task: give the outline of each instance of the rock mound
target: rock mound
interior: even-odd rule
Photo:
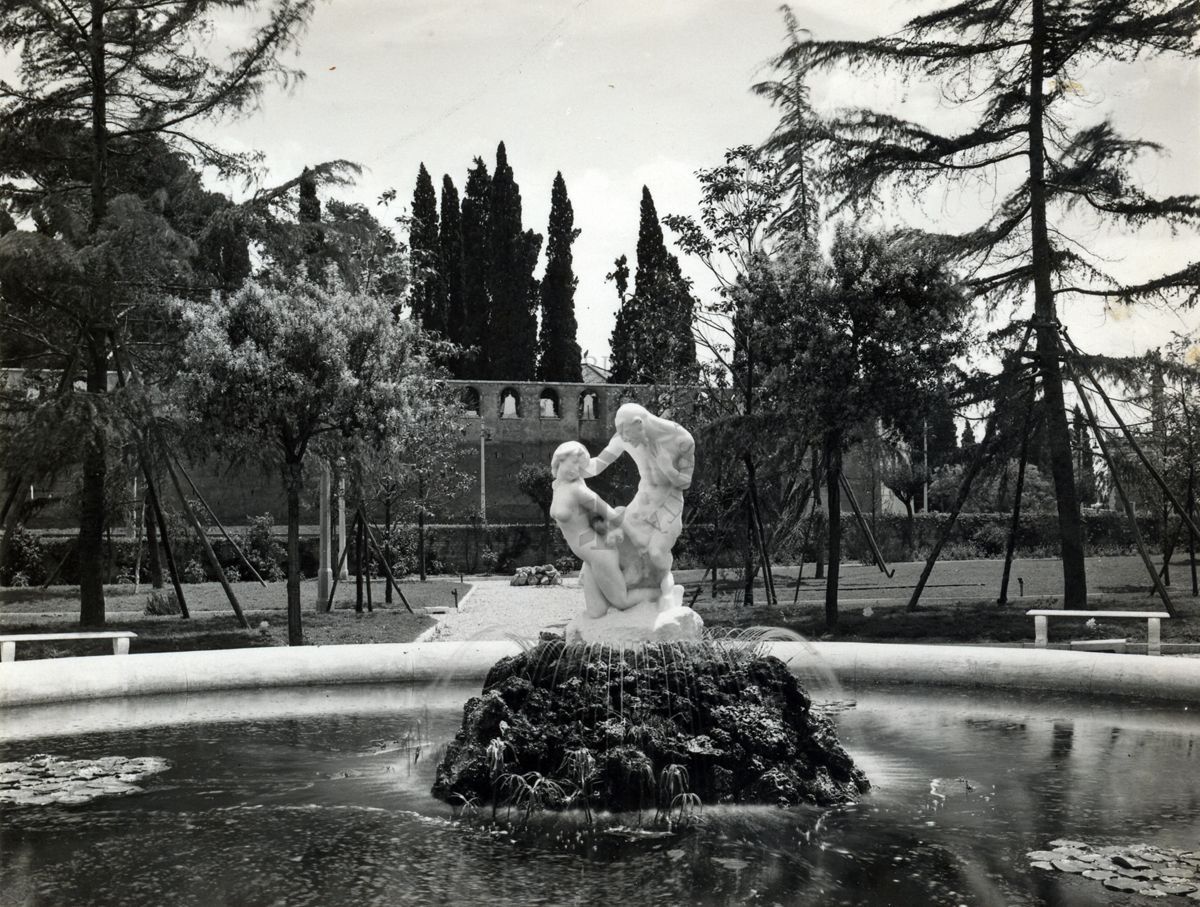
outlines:
[[[705,803],[840,804],[855,800],[870,784],[839,743],[830,719],[815,712],[808,696],[782,662],[727,643],[657,644],[629,647],[571,645],[548,640],[524,654],[500,660],[489,673],[482,694],[465,704],[463,725],[438,768],[433,794],[449,802],[499,803],[540,790],[539,807],[625,810],[657,808],[668,811],[683,795]]]

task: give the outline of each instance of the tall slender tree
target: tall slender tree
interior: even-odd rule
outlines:
[[[439,238],[439,266],[442,288],[445,294],[443,306],[446,317],[446,337],[455,344],[461,346],[467,342],[466,325],[467,314],[465,305],[463,227],[458,189],[449,175],[443,175],[441,196],[441,214]],[[461,363],[456,361],[454,365],[455,375],[460,371]]]
[[[298,188],[298,220],[303,229],[300,238],[303,244],[304,266],[309,281],[323,285],[325,281],[324,235],[320,225],[322,217],[317,181],[311,169],[306,166],[302,171]]]
[[[122,333],[132,288],[120,280],[122,262],[112,260],[111,219],[129,215],[130,207],[116,205],[110,174],[110,156],[120,144],[124,154],[140,143],[160,142],[225,172],[247,171],[251,155],[231,155],[188,131],[194,121],[247,110],[269,80],[293,81],[300,75],[279,62],[282,52],[294,47],[311,13],[313,0],[157,0],[62,0],[49,6],[39,0],[9,0],[0,17],[0,45],[18,66],[14,84],[0,82],[0,145],[12,147],[17,137],[35,153],[0,159],[4,187],[0,200],[20,210],[47,203],[68,214],[51,233],[41,232],[40,251],[59,264],[81,264],[65,318],[73,322],[75,342],[61,367],[82,370],[92,412],[104,412],[111,356],[126,347]],[[99,426],[83,435],[83,472],[78,549],[81,578],[81,623],[103,625],[107,467],[105,433]],[[26,184],[30,162],[37,163],[42,148],[49,154],[63,129],[85,132],[88,176],[51,200]],[[224,64],[211,57],[210,35],[231,11],[259,15],[260,22],[245,45],[234,48]],[[24,237],[17,237],[4,251],[23,255]],[[139,256],[143,261],[157,250],[149,236]]]
[[[491,178],[484,160],[477,157],[468,175],[461,207],[462,235],[464,309],[462,343],[468,349],[461,371],[464,377],[486,377],[489,373],[489,363],[492,346],[490,278],[491,266]]]
[[[535,297],[531,295],[533,275],[541,245],[541,235],[523,229],[521,192],[507,159],[505,146],[502,141],[497,148],[495,169],[491,184],[490,207],[490,283],[491,309],[489,323],[490,345],[487,376],[499,380],[519,380],[534,377],[536,370],[536,330]]]
[[[548,228],[546,271],[541,282],[541,319],[539,339],[538,379],[545,381],[578,382],[582,380],[581,353],[577,337],[574,297],[577,281],[573,269],[572,244],[581,232],[574,227],[573,209],[562,174],[558,172],[554,179]]]
[[[1200,296],[1200,261],[1147,281],[1126,283],[1104,272],[1104,263],[1070,235],[1081,227],[1092,229],[1078,212],[1128,228],[1159,220],[1173,226],[1200,221],[1200,205],[1195,195],[1155,199],[1136,185],[1131,165],[1143,152],[1160,150],[1153,142],[1121,135],[1109,119],[1096,119],[1096,101],[1079,97],[1082,74],[1100,64],[1141,60],[1165,54],[1196,56],[1200,14],[1191,0],[962,0],[912,19],[888,36],[866,41],[793,41],[774,63],[790,80],[839,66],[857,72],[896,71],[901,83],[916,76],[936,82],[943,100],[974,120],[963,129],[961,115],[945,133],[891,113],[867,109],[842,110],[823,121],[820,136],[827,166],[824,179],[837,209],[863,207],[891,186],[919,194],[967,182],[987,181],[996,186],[996,202],[978,227],[941,238],[941,249],[967,267],[975,293],[991,302],[1022,301],[1032,288],[1035,336],[1046,417],[1044,428],[1057,502],[1066,608],[1086,605],[1083,533],[1064,395],[1057,329],[1061,303],[1075,297],[1097,296],[1133,302],[1154,298],[1195,302]]]
[[[438,200],[430,175],[421,162],[413,196],[409,234],[409,240],[412,280],[410,287],[410,303],[412,314],[426,330],[444,334],[447,327],[442,270],[440,266],[441,249],[438,214]]]
[[[668,252],[652,195],[645,185],[642,192],[633,293],[622,300],[612,338],[612,373],[609,381],[616,383],[650,383],[677,380],[694,380],[697,360],[693,335],[694,309],[695,301],[683,276],[676,256]]]

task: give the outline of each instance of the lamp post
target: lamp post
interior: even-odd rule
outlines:
[[[490,431],[485,427],[481,414],[480,421],[480,513],[483,524],[487,525],[486,475],[486,443],[490,436]]]
[[[337,462],[338,474],[338,541],[339,551],[347,547],[345,504],[345,477],[346,461],[344,457],[339,457]],[[345,580],[349,578],[348,567],[349,556],[341,564],[339,572],[339,580]]]
[[[319,505],[319,557],[317,611],[322,611],[328,599],[332,583],[331,526],[330,501],[331,491],[331,471],[328,463],[322,459],[321,466]]]

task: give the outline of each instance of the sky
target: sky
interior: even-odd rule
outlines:
[[[472,159],[478,154],[493,168],[497,143],[503,140],[523,197],[525,225],[545,234],[554,172],[563,173],[581,234],[574,247],[580,346],[603,363],[618,301],[606,277],[617,255],[635,256],[641,186],[649,186],[660,214],[696,212],[698,168],[718,165],[727,147],[764,140],[777,119],[769,104],[750,93],[751,84],[770,75],[766,62],[785,45],[778,0],[327,0],[319,4],[294,63],[308,74],[291,92],[270,88],[256,111],[236,121],[204,125],[197,130],[231,150],[258,150],[264,154],[263,186],[290,179],[305,165],[333,159],[355,160],[366,169],[356,186],[334,190],[339,198],[367,203],[384,220],[410,204],[418,167],[423,162],[439,186],[442,173],[450,174],[461,191]],[[1095,120],[1110,109],[1120,127],[1162,143],[1174,153],[1138,168],[1151,193],[1200,193],[1200,74],[1195,65],[1175,62],[1089,73],[1082,76],[1081,117]],[[1200,312],[1111,311],[1098,301],[1075,306],[1063,314],[1080,345],[1098,353],[1133,353],[1200,326]],[[799,23],[819,38],[867,38],[896,29],[930,0],[802,0],[791,4]],[[821,109],[870,102],[901,104],[904,115],[948,123],[956,115],[941,105],[935,84],[898,88],[880,79],[839,74],[814,84],[813,101]],[[1200,258],[1196,234],[1173,237],[1159,229],[1138,240],[1088,228],[1079,233],[1086,245],[1114,259],[1112,267],[1124,276],[1147,275]],[[967,226],[992,200],[987,186],[895,210],[891,218]],[[702,299],[713,296],[714,280],[696,262],[682,262]],[[246,23],[232,20],[214,34],[213,45],[244,36]],[[386,212],[374,200],[391,187],[399,198]],[[224,187],[244,197],[244,187]]]

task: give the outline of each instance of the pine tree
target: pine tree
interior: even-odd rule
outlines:
[[[535,296],[531,293],[533,276],[541,243],[541,235],[523,229],[520,190],[507,159],[505,146],[502,141],[497,148],[495,169],[491,184],[489,225],[491,261],[489,285],[491,302],[489,325],[489,352],[487,377],[497,380],[519,380],[532,378],[536,371],[537,335],[536,331]]]
[[[410,305],[413,315],[426,330],[442,333],[446,331],[446,316],[440,264],[440,242],[437,203],[437,198],[430,175],[422,162],[419,170],[413,197],[409,236],[411,271]]]
[[[867,109],[842,110],[821,124],[821,142],[829,165],[823,179],[834,200],[834,210],[868,206],[890,188],[943,193],[951,186],[990,180],[998,189],[995,203],[981,225],[959,234],[939,237],[943,250],[964,265],[976,293],[994,305],[1023,299],[1031,288],[1042,397],[1046,404],[1045,434],[1056,496],[1062,552],[1065,608],[1083,608],[1087,602],[1083,534],[1064,395],[1057,328],[1060,305],[1069,297],[1094,296],[1133,302],[1155,297],[1195,302],[1200,296],[1200,261],[1142,283],[1126,284],[1104,272],[1105,263],[1071,235],[1084,222],[1069,216],[1078,209],[1122,227],[1137,227],[1158,219],[1177,226],[1200,220],[1200,201],[1194,195],[1155,199],[1137,186],[1131,166],[1139,155],[1159,148],[1150,141],[1120,135],[1109,118],[1097,120],[1094,101],[1077,102],[1081,77],[1098,64],[1148,59],[1161,54],[1195,55],[1200,20],[1195,3],[1172,0],[1125,0],[1121,2],[1067,2],[1063,0],[963,0],[915,17],[890,35],[867,41],[794,41],[774,62],[793,79],[838,66],[860,73],[896,72],[901,82],[920,76],[939,86],[942,98],[975,120],[957,117],[947,132],[888,113]]]
[[[463,229],[458,191],[449,175],[444,175],[441,196],[441,215],[439,241],[439,268],[444,296],[443,308],[446,319],[446,335],[450,341],[460,346],[466,344],[466,315],[464,285]],[[457,375],[462,363],[455,363],[454,370]]]
[[[574,297],[577,280],[573,272],[571,247],[580,231],[574,228],[573,209],[561,171],[554,178],[547,237],[547,265],[541,284],[541,318],[537,377],[543,381],[578,382],[582,380],[580,348],[578,344]]]
[[[651,383],[675,380],[694,381],[696,369],[696,353],[693,339],[694,301],[687,282],[682,275],[677,257],[667,251],[654,202],[649,189],[644,186],[642,192],[634,290],[632,295],[623,298],[611,340],[612,356],[612,373],[609,380],[615,383]]]
[[[89,407],[98,419],[80,440],[84,449],[77,551],[80,565],[81,624],[98,626],[105,622],[104,583],[106,571],[104,536],[108,518],[106,437],[99,421],[107,411],[108,371],[112,356],[127,356],[123,337],[131,296],[130,287],[116,279],[124,263],[113,259],[120,252],[105,233],[120,228],[132,210],[129,204],[116,205],[109,159],[157,141],[226,173],[249,173],[253,155],[228,154],[188,131],[198,121],[251,109],[267,81],[293,81],[300,75],[279,62],[284,51],[293,49],[312,11],[312,0],[267,5],[256,0],[107,0],[61,0],[50,7],[39,0],[7,0],[0,16],[0,46],[17,71],[0,89],[0,208],[28,209],[40,201],[42,193],[28,183],[29,171],[58,153],[57,138],[67,132],[86,135],[87,177],[53,200],[54,209],[74,221],[69,228],[52,232],[39,223],[42,252],[53,252],[60,275],[66,262],[89,261],[70,303],[73,311],[61,320],[75,323],[73,349],[64,352],[63,367],[85,371]],[[232,12],[262,14],[245,44],[231,48],[224,62],[210,56],[209,35]],[[163,255],[174,241],[161,235],[143,248],[136,265]],[[22,230],[10,232],[5,250],[24,255]],[[9,151],[15,142],[24,146],[20,158]]]
[[[470,351],[465,358],[461,369],[463,377],[485,378],[490,375],[490,357],[492,348],[490,278],[491,271],[490,216],[491,178],[484,160],[477,157],[468,175],[462,202],[463,312],[461,343]]]

